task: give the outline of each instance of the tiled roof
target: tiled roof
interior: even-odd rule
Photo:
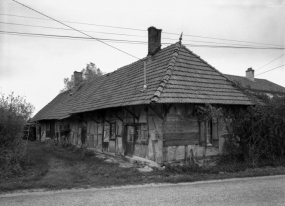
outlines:
[[[65,106],[66,104],[70,99],[70,91],[66,91],[64,92],[59,94],[49,103],[44,107],[33,117],[32,121],[35,121],[47,119],[62,119],[66,118],[70,116],[70,109]]]
[[[203,103],[222,104],[249,105],[254,104],[243,93],[234,87],[232,82],[211,66],[182,45],[176,43],[161,50],[149,59],[145,58],[134,63],[123,67],[113,72],[93,79],[87,82],[81,83],[73,92],[71,97],[68,92],[60,94],[50,103],[37,114],[34,119],[38,120],[50,118],[59,119],[72,113],[77,113],[107,108],[141,104],[158,103]],[[143,91],[144,79],[144,62],[147,61],[146,75],[147,85],[147,89]]]
[[[249,100],[243,93],[238,90],[234,88],[232,82],[228,81],[222,74],[206,62],[185,47],[183,45],[180,50],[174,66],[172,68],[172,73],[170,79],[169,79],[165,88],[157,101],[157,102],[162,103],[174,103],[178,102],[183,103],[201,103],[224,104],[249,105],[252,104]]]
[[[254,81],[252,81],[245,77],[238,76],[225,74],[225,76],[239,86],[250,90],[268,93],[285,93],[285,88],[281,86],[269,81],[265,79],[261,79],[255,78]]]

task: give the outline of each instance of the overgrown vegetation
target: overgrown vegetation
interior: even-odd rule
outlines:
[[[25,166],[22,158],[23,158],[25,146],[21,138],[21,133],[24,125],[32,113],[34,108],[31,104],[26,102],[25,98],[18,96],[16,96],[12,93],[6,97],[2,94],[0,94],[0,180],[8,178],[12,176],[19,175],[23,175],[23,167]]]
[[[285,165],[285,97],[275,97],[267,102],[265,105],[258,105],[254,107],[250,107],[246,110],[240,110],[239,112],[232,116],[233,135],[229,135],[226,142],[225,147],[227,154],[230,156],[231,160],[243,161],[253,166],[272,165]]]
[[[104,74],[99,68],[97,68],[95,64],[91,62],[89,65],[88,63],[85,69],[84,67],[81,71],[83,76],[83,81],[88,81],[96,77],[100,76]],[[61,93],[68,90],[73,88],[75,84],[74,77],[73,73],[71,76],[71,78],[64,78],[64,88],[59,92]]]
[[[24,189],[44,189],[53,190],[75,188],[82,188],[95,187],[99,188],[103,187],[125,185],[153,183],[169,182],[173,183],[184,182],[190,182],[202,180],[224,179],[226,178],[247,177],[267,175],[285,174],[285,167],[274,167],[253,168],[252,166],[241,163],[238,164],[224,161],[223,163],[212,167],[198,167],[194,165],[165,165],[165,169],[161,170],[154,168],[152,172],[144,173],[139,172],[136,168],[123,168],[118,166],[118,164],[105,162],[104,159],[97,158],[95,153],[69,144],[57,144],[53,142],[42,143],[37,141],[33,142],[29,141],[27,145],[27,151],[22,160],[26,162],[25,172],[23,176],[14,177],[0,182],[0,192],[10,191]]]

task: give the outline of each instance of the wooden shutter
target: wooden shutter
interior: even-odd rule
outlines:
[[[200,124],[199,129],[200,144],[200,145],[204,145],[202,146],[206,145],[206,132],[205,121],[201,121],[200,123],[199,121],[199,126]]]
[[[212,133],[213,143],[211,143],[215,146],[218,146],[219,145],[219,141],[218,126],[218,122],[217,118],[213,118],[212,121]]]

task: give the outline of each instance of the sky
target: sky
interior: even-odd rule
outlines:
[[[103,0],[86,0],[82,1],[74,0],[17,0],[17,1],[70,26],[95,38],[105,39],[126,40],[133,42],[124,42],[104,41],[108,44],[132,55],[128,55],[96,40],[57,38],[47,38],[31,36],[13,35],[3,32],[12,32],[81,37],[88,37],[82,34],[46,17],[10,0],[0,0],[0,43],[0,91],[6,95],[12,92],[16,95],[24,96],[26,100],[35,106],[35,114],[55,97],[64,86],[63,79],[72,75],[74,71],[81,71],[88,63],[92,62],[104,72],[108,73],[138,60],[134,57],[143,58],[147,55],[147,27],[154,26],[162,31],[162,49],[169,43],[179,42],[179,35],[183,32],[182,44],[184,45],[222,73],[243,76],[247,68],[251,67],[255,70],[256,78],[266,79],[285,87],[285,66],[279,67],[285,63],[285,53],[285,49],[272,49],[272,47],[285,48],[285,0],[206,0],[193,1],[183,0],[170,1],[160,0],[123,0],[117,1]],[[213,45],[241,47],[245,45],[252,49],[236,48],[199,47],[194,45]],[[255,49],[258,47],[270,47],[270,49]],[[228,41],[218,39],[236,40]]]

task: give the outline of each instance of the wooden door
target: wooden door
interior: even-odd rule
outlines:
[[[134,152],[135,138],[135,127],[133,126],[126,126],[126,154],[132,156]]]

